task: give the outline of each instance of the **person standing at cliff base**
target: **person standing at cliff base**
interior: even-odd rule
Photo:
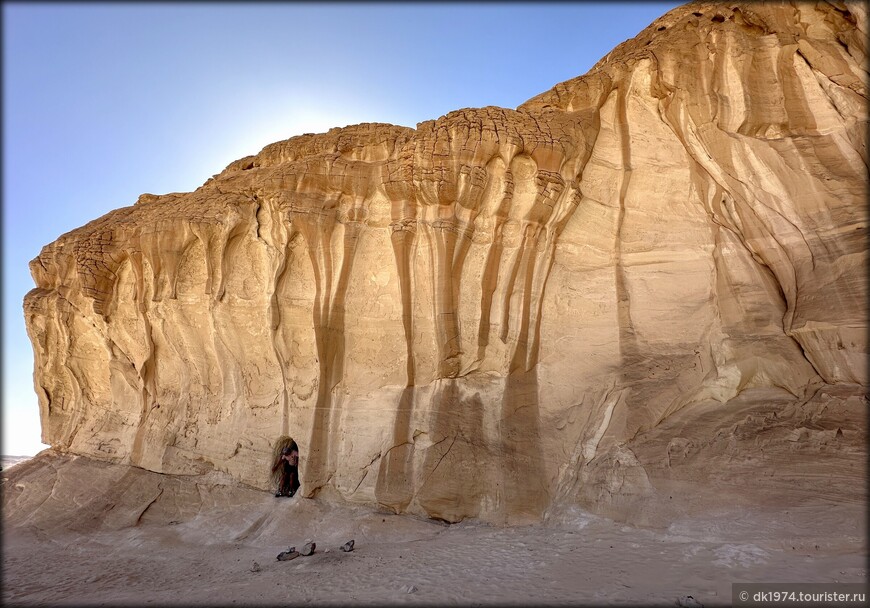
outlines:
[[[273,463],[272,471],[273,475],[280,473],[280,477],[278,486],[278,490],[275,495],[277,497],[287,496],[292,497],[300,485],[298,478],[298,447],[294,440],[289,446],[283,448],[280,453],[280,457]]]

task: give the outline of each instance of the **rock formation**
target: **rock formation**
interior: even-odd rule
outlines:
[[[35,353],[35,378],[45,441],[58,450],[168,474],[201,475],[215,470],[254,487],[267,489],[271,444],[286,433],[299,442],[302,494],[374,505],[451,521],[472,517],[501,522],[528,521],[575,503],[610,515],[652,522],[689,506],[809,495],[822,487],[846,501],[863,495],[867,370],[867,15],[864,3],[695,3],[675,9],[608,54],[585,75],[568,81],[512,110],[492,107],[459,110],[411,128],[369,123],[294,137],[235,162],[190,194],[149,195],[62,236],[30,263],[37,287],[25,298],[26,322]],[[705,504],[702,488],[718,489]]]

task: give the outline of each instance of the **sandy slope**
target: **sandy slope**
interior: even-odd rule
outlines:
[[[164,478],[158,500],[148,498],[149,473],[129,471],[123,479],[136,481],[129,487],[111,477],[117,469],[79,459],[71,463],[57,456],[4,473],[3,604],[207,605],[262,604],[500,604],[672,604],[679,596],[692,595],[706,605],[730,605],[731,582],[863,582],[867,575],[864,504],[831,504],[823,499],[787,510],[746,509],[676,521],[666,529],[640,529],[578,511],[570,511],[544,524],[514,528],[499,528],[471,522],[450,525],[302,498],[279,499],[262,492],[200,481],[195,485],[201,501],[195,509],[160,503],[187,495],[179,485],[168,498]],[[311,538],[319,544],[315,555],[278,563],[276,553]],[[56,477],[48,494],[38,495],[40,479],[54,470]],[[353,537],[357,550],[342,554],[337,547]],[[90,467],[91,489],[82,488],[82,467]],[[74,494],[64,480],[65,471],[80,483]],[[99,490],[124,486],[124,492]],[[135,501],[128,488],[137,487]],[[255,560],[261,571],[250,571]]]

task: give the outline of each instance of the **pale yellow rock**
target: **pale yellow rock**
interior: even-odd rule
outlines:
[[[811,492],[825,476],[823,464],[859,456],[866,439],[867,333],[867,113],[866,6],[838,3],[695,3],[673,10],[602,59],[588,74],[558,85],[514,110],[491,107],[456,111],[413,128],[368,123],[278,142],[227,167],[191,194],[142,195],[135,205],[111,212],[47,245],[30,265],[37,287],[24,299],[45,441],[57,449],[170,474],[205,474],[214,469],[253,487],[268,488],[270,445],[284,433],[300,443],[302,492],[455,521],[472,516],[505,523],[531,520],[576,502],[610,515],[652,523],[674,512],[668,501],[677,487],[685,509],[707,503],[685,497],[756,468],[792,475],[803,458],[820,465],[790,485],[757,488],[759,501]],[[862,495],[864,472],[857,466],[842,489],[844,500]],[[764,420],[781,413],[773,433],[743,421],[747,411]],[[744,468],[728,469],[738,453]]]

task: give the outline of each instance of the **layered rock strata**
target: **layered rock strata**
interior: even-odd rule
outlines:
[[[287,433],[299,442],[302,492],[455,521],[468,517],[513,522],[539,518],[561,505],[580,504],[619,516],[636,517],[639,504],[674,489],[727,481],[736,454],[747,471],[784,471],[807,458],[819,469],[756,489],[767,496],[812,492],[825,477],[825,463],[859,462],[866,439],[867,331],[867,110],[866,5],[836,3],[695,3],[675,9],[603,58],[592,70],[510,110],[492,107],[456,111],[413,128],[364,124],[291,138],[231,164],[191,194],[142,195],[135,205],[111,212],[47,245],[30,266],[37,287],[24,299],[45,441],[57,449],[169,474],[200,475],[216,469],[254,487],[267,488],[270,445]],[[863,486],[847,482],[843,496],[857,496]],[[848,479],[864,479],[859,465]]]

